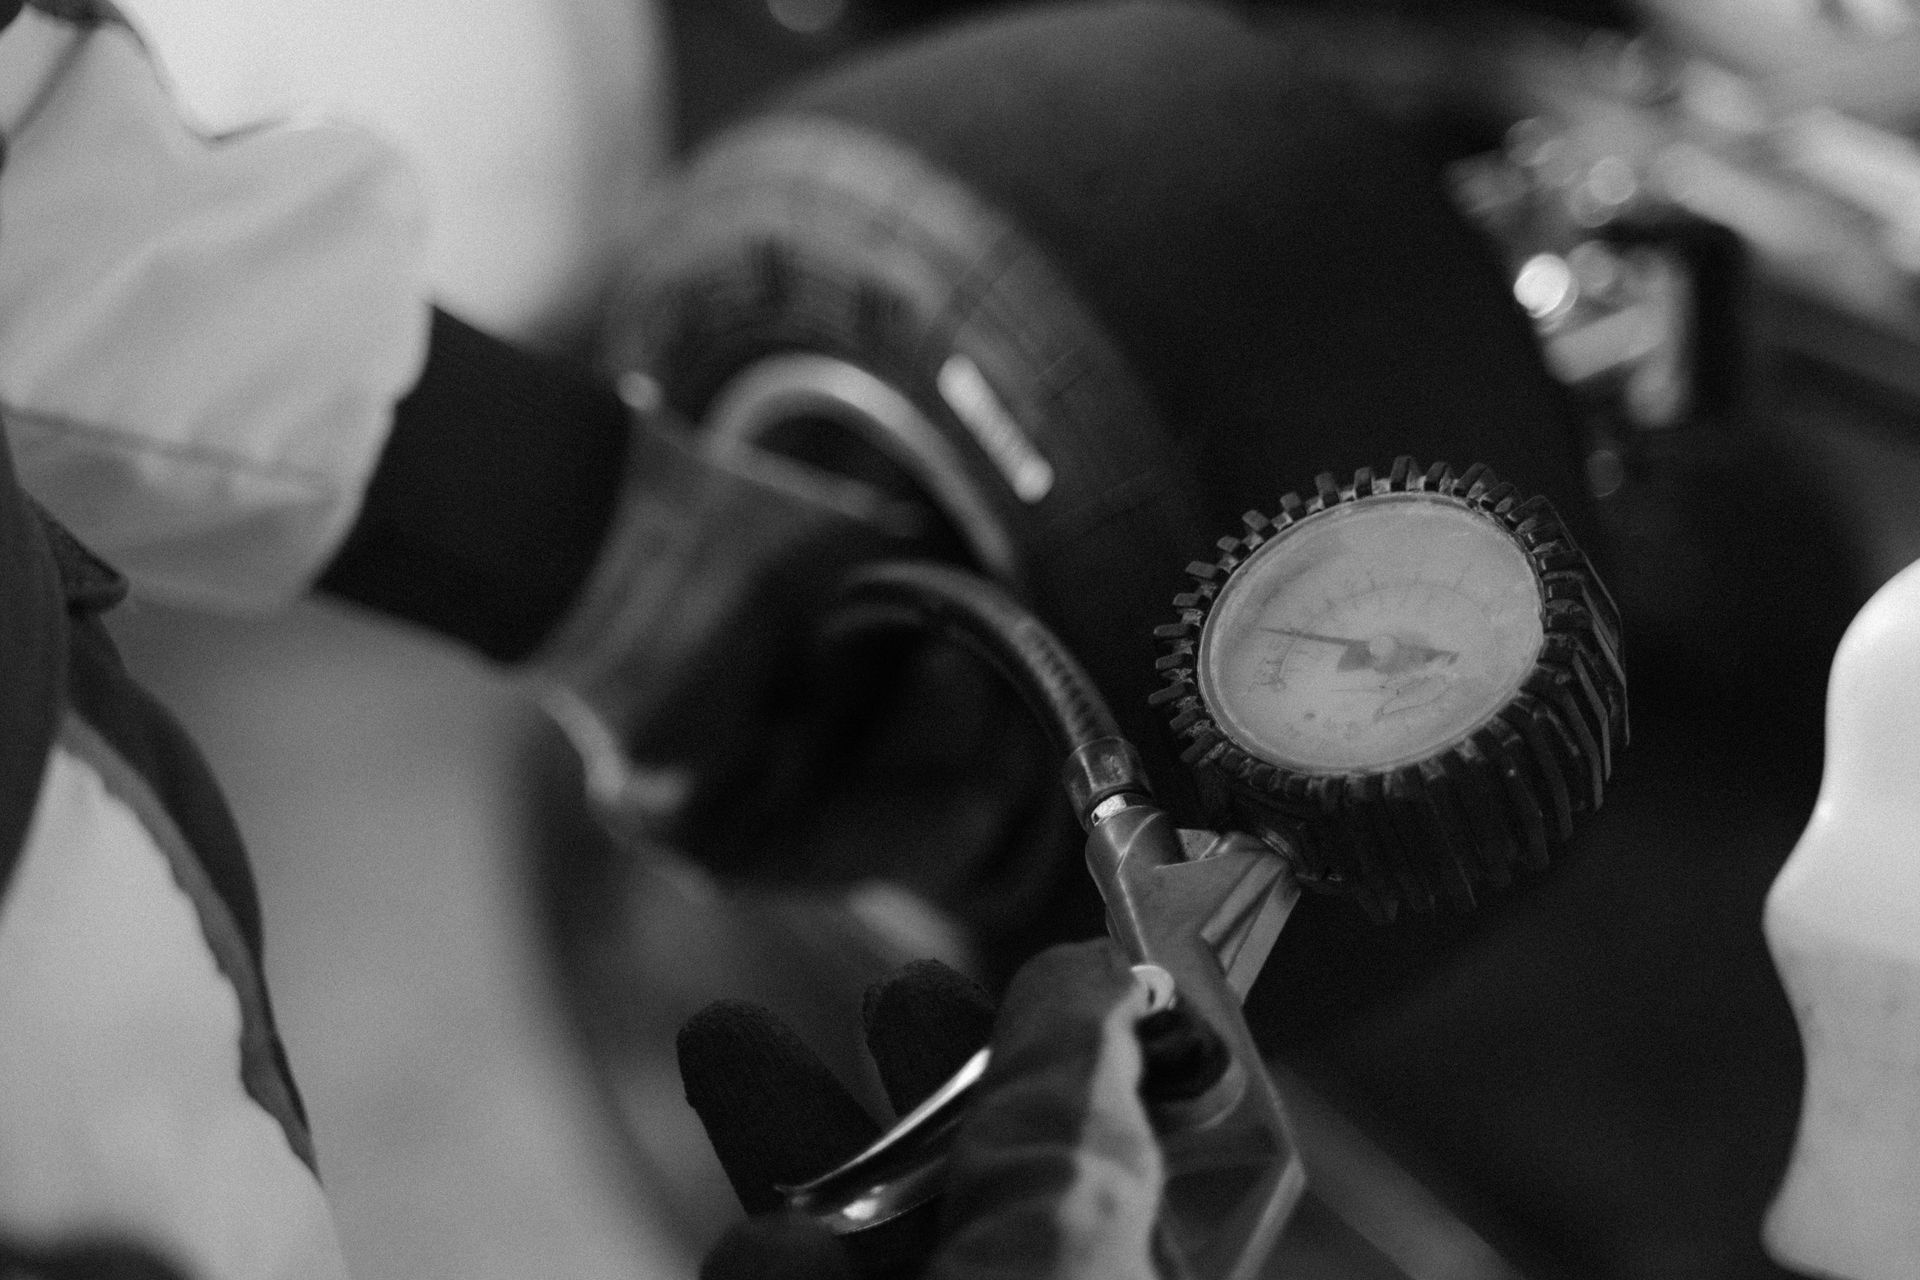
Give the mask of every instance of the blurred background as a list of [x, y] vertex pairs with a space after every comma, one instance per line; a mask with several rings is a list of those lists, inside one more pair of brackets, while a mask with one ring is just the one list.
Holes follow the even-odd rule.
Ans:
[[[524, 761], [548, 728], [519, 689], [442, 644], [315, 602], [270, 619], [218, 619], [135, 603], [114, 618], [130, 663], [196, 732], [228, 789], [256, 861], [268, 922], [267, 968], [355, 1275], [360, 1277], [687, 1276], [712, 1221], [685, 1222], [688, 1188], [722, 1197], [666, 1059], [631, 1069], [617, 1098], [583, 1059], [532, 890], [538, 802]], [[1596, 497], [1641, 502], [1622, 480], [1636, 465], [1720, 447], [1678, 431], [1721, 397], [1763, 403], [1782, 448], [1831, 495], [1856, 597], [1920, 554], [1920, 457], [1911, 433], [1920, 404], [1913, 275], [1920, 270], [1920, 163], [1907, 140], [1920, 90], [1920, 36], [1906, 4], [1720, 0], [1624, 6], [1569, 2], [1525, 7], [1539, 21], [1497, 48], [1424, 23], [1448, 4], [1251, 5], [1383, 110], [1429, 106], [1482, 57], [1499, 55], [1512, 114], [1534, 122], [1454, 170], [1460, 201], [1512, 250], [1517, 300], [1533, 314], [1556, 371], [1600, 406], [1589, 461]], [[995, 5], [872, 0], [125, 0], [193, 111], [216, 132], [275, 109], [317, 106], [390, 132], [412, 152], [432, 201], [434, 282], [453, 309], [503, 332], [554, 346], [581, 343], [619, 258], [678, 159], [780, 86], [879, 43]], [[1508, 1274], [1365, 1141], [1328, 1116], [1328, 1159], [1427, 1226], [1464, 1274]], [[1580, 244], [1644, 193], [1654, 172], [1686, 224], [1604, 264], [1614, 283], [1580, 293]], [[635, 1163], [635, 1129], [686, 1160], [667, 1194]], [[1641, 109], [1652, 82], [1685, 105], [1680, 134], [1651, 130]], [[1734, 298], [1723, 291], [1728, 245], [1760, 265]], [[1680, 555], [1644, 589], [1692, 597]], [[1669, 611], [1679, 633], [1699, 618], [1698, 601]]]

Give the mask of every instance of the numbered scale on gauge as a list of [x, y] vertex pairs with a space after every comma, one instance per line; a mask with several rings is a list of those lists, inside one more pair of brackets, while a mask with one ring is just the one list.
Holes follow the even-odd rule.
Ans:
[[1325, 475], [1308, 502], [1288, 494], [1274, 518], [1250, 512], [1242, 535], [1221, 540], [1218, 560], [1193, 565], [1194, 589], [1176, 599], [1181, 620], [1160, 628], [1168, 683], [1155, 700], [1169, 705], [1189, 763], [1225, 818], [1257, 832], [1299, 863], [1304, 879], [1382, 909], [1391, 901], [1471, 903], [1477, 883], [1504, 883], [1514, 865], [1543, 863], [1578, 811], [1595, 806], [1627, 725], [1616, 612], [1594, 572], [1546, 501], [1519, 494], [1481, 466], [1459, 473], [1402, 459], [1383, 477], [1364, 469], [1344, 488]]
[[1534, 571], [1523, 550], [1485, 519], [1434, 494], [1402, 493], [1333, 508], [1265, 547], [1261, 556], [1232, 578], [1216, 603], [1198, 663], [1203, 697], [1238, 738], [1275, 764], [1308, 769], [1384, 768], [1431, 754], [1504, 705], [1530, 674], [1544, 637]]

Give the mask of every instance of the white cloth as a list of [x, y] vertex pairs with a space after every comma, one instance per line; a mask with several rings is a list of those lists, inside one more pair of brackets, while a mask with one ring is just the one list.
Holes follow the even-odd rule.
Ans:
[[0, 36], [0, 107], [8, 147], [0, 178], [0, 412], [23, 486], [146, 595], [215, 608], [268, 607], [304, 590], [345, 534], [385, 437], [393, 403], [412, 385], [424, 360], [428, 319], [424, 218], [416, 185], [399, 153], [363, 129], [317, 122], [267, 124], [210, 141], [185, 127], [137, 36], [115, 24], [80, 34], [30, 9]]
[[670, 117], [664, 23], [657, 0], [117, 0], [155, 55], [188, 118], [219, 133], [262, 119], [316, 113], [371, 129], [400, 148], [418, 173], [430, 209], [426, 266], [437, 300], [464, 320], [506, 338], [546, 345], [575, 343], [595, 329], [609, 282], [629, 259], [638, 213], [656, 189], [668, 159]]
[[343, 1280], [346, 1265], [318, 1179], [291, 1148], [279, 1123], [242, 1087], [243, 1001], [209, 941], [213, 932], [238, 937], [190, 851], [145, 783], [85, 724], [70, 716], [52, 756], [33, 821], [0, 908], [0, 1183], [0, 1230], [17, 1240], [52, 1246], [76, 1238], [133, 1240], [198, 1280]]

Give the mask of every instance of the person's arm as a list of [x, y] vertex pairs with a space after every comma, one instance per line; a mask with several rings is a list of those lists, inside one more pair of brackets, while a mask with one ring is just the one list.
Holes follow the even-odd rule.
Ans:
[[602, 551], [624, 481], [633, 418], [608, 381], [580, 361], [539, 354], [502, 340], [435, 309], [424, 372], [394, 411], [394, 422], [356, 518], [339, 551], [317, 579], [321, 590], [451, 637], [500, 662], [527, 659], [563, 617]]

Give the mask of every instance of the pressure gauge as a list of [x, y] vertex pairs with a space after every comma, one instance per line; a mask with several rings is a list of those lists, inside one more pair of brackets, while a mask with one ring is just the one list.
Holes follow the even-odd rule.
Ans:
[[1354, 895], [1380, 915], [1403, 903], [1425, 910], [1443, 899], [1468, 907], [1478, 883], [1505, 883], [1513, 866], [1542, 864], [1580, 811], [1597, 806], [1628, 723], [1616, 610], [1594, 571], [1544, 499], [1524, 497], [1480, 466], [1457, 474], [1441, 463], [1423, 471], [1404, 457], [1383, 477], [1363, 468], [1346, 487], [1323, 474], [1310, 501], [1287, 494], [1276, 517], [1250, 512], [1241, 535], [1220, 540], [1218, 559], [1189, 566], [1194, 588], [1175, 599], [1180, 619], [1160, 628], [1167, 685], [1157, 695], [1216, 814], [1258, 834], [1293, 859], [1309, 884]]

